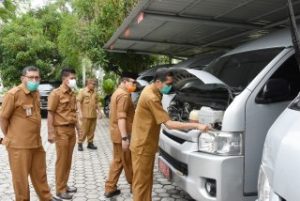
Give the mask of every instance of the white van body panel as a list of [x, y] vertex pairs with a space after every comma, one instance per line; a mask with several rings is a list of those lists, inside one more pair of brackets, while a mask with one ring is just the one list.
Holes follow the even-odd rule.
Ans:
[[272, 126], [269, 131], [264, 145], [264, 149], [262, 161], [262, 165], [264, 169], [269, 182], [272, 189], [277, 194], [288, 201], [298, 201], [300, 197], [300, 193], [299, 189], [300, 183], [300, 178], [299, 174], [300, 166], [300, 157], [299, 159], [300, 148], [299, 144], [300, 140], [300, 112], [290, 109], [286, 109], [275, 122]]
[[224, 114], [223, 121], [222, 130], [228, 132], [233, 132], [231, 131], [238, 132], [244, 132], [245, 128], [245, 106], [249, 96], [250, 96], [251, 92], [250, 90], [246, 89], [242, 92], [242, 93], [235, 97], [234, 101], [231, 103], [227, 109]]
[[263, 87], [270, 78], [275, 72], [294, 52], [289, 48], [284, 50], [265, 67], [253, 81], [256, 85], [255, 86], [250, 84], [253, 91], [251, 95], [247, 100], [245, 113], [246, 123], [245, 125], [246, 127], [244, 135], [245, 136], [244, 140], [245, 144], [244, 149], [245, 153], [244, 170], [244, 178], [245, 182], [244, 187], [244, 192], [249, 193], [256, 192], [257, 188], [257, 181], [264, 141], [265, 141], [265, 137], [270, 127], [276, 119], [287, 106], [290, 101], [279, 102], [275, 103], [265, 104], [257, 104], [255, 100], [258, 94]]

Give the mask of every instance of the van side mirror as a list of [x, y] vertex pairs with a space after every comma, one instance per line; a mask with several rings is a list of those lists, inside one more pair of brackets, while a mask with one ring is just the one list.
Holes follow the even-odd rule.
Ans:
[[256, 103], [263, 104], [264, 104], [283, 101], [291, 99], [290, 98], [290, 93], [291, 91], [289, 82], [286, 80], [278, 78], [274, 78], [269, 80], [268, 81], [255, 99]]

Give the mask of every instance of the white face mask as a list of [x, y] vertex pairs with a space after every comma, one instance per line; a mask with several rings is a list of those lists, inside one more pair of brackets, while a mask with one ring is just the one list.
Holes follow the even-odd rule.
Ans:
[[70, 79], [68, 82], [68, 87], [72, 89], [75, 89], [77, 87], [76, 80], [77, 79]]

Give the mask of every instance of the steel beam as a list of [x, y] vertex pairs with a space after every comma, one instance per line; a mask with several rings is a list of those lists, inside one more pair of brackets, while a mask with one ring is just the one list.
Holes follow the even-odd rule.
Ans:
[[144, 11], [144, 16], [145, 18], [163, 21], [177, 22], [181, 23], [198, 24], [204, 24], [212, 26], [229, 27], [252, 29], [262, 28], [261, 27], [260, 25], [255, 25], [248, 23], [240, 23], [228, 21], [220, 20], [209, 19], [201, 17], [189, 16], [182, 16], [166, 14], [147, 10]]
[[[229, 37], [214, 41], [204, 44], [201, 46], [202, 48], [205, 47], [211, 47], [209, 46], [214, 45], [218, 43], [226, 41], [242, 36], [249, 34], [255, 31], [261, 30], [268, 29], [281, 25], [287, 22], [289, 20], [287, 19], [283, 20], [282, 20], [265, 26], [260, 29], [255, 30], [251, 30], [239, 33], [240, 34], [233, 35]], [[294, 18], [296, 19], [300, 19], [300, 15], [299, 15]]]

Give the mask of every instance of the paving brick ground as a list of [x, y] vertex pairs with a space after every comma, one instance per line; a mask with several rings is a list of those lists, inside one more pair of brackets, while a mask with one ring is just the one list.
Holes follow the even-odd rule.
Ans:
[[[103, 195], [104, 193], [104, 185], [108, 172], [109, 166], [112, 156], [112, 148], [108, 130], [108, 123], [107, 118], [99, 121], [96, 132], [95, 143], [98, 147], [98, 151], [91, 151], [86, 149], [86, 145], [83, 147], [85, 148], [84, 152], [78, 152], [76, 146], [74, 152], [73, 164], [69, 182], [69, 185], [73, 185], [78, 188], [78, 192], [74, 196], [73, 201], [104, 201], [108, 200], [115, 201], [130, 201], [132, 198], [130, 191], [123, 174], [122, 175], [119, 182], [119, 187], [122, 193], [120, 195], [110, 199], [105, 199]], [[153, 201], [192, 201], [192, 199], [185, 193], [177, 187], [168, 182], [157, 170], [157, 165], [155, 165], [154, 175]], [[11, 178], [8, 162], [7, 155], [5, 148], [1, 145], [0, 150], [0, 201], [10, 201], [14, 200], [14, 195], [12, 187]], [[46, 138], [47, 131], [46, 120], [42, 120], [42, 135], [44, 147], [47, 153], [47, 165], [48, 181], [53, 193], [55, 192], [54, 168], [55, 162], [55, 146], [47, 143]], [[31, 200], [34, 201], [39, 201], [38, 200], [34, 191], [31, 186]]]

